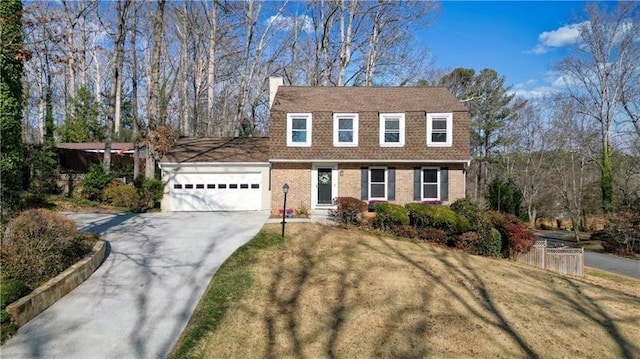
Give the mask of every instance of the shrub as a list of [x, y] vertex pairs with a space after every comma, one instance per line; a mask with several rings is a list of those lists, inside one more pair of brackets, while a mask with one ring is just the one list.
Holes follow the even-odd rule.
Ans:
[[466, 199], [460, 199], [451, 204], [450, 207], [454, 212], [466, 218], [470, 225], [472, 230], [477, 231], [480, 229], [485, 229], [489, 230], [491, 221], [486, 212], [470, 200], [465, 198]]
[[374, 212], [375, 208], [374, 208], [377, 203], [387, 203], [387, 201], [381, 200], [370, 200], [368, 203], [368, 207], [367, 207], [369, 212]]
[[501, 255], [502, 247], [502, 237], [501, 233], [497, 229], [492, 227], [490, 231], [490, 235], [486, 237], [479, 236], [478, 240], [473, 243], [471, 250], [476, 254], [492, 257], [497, 257]]
[[445, 231], [439, 229], [433, 228], [423, 228], [419, 233], [419, 238], [426, 241], [430, 241], [439, 244], [446, 244], [448, 240]]
[[137, 185], [139, 195], [143, 206], [147, 208], [155, 208], [159, 207], [161, 201], [164, 193], [164, 185], [162, 181], [158, 179], [143, 179], [138, 187]]
[[518, 254], [528, 252], [531, 248], [535, 240], [535, 236], [529, 231], [526, 223], [522, 222], [519, 218], [514, 215], [497, 212], [490, 212], [491, 222], [500, 233], [502, 238], [502, 251], [503, 255], [513, 258]]
[[136, 189], [131, 185], [124, 184], [118, 181], [114, 181], [105, 189], [102, 195], [103, 199], [114, 206], [136, 210], [140, 208], [140, 204], [141, 202], [140, 197]]
[[351, 197], [337, 197], [334, 201], [336, 209], [330, 211], [329, 215], [332, 220], [339, 224], [347, 226], [358, 225], [362, 223], [362, 215], [367, 209], [367, 204], [359, 199]]
[[30, 287], [34, 288], [63, 271], [90, 251], [96, 238], [82, 233], [77, 230], [73, 221], [55, 212], [44, 209], [31, 209], [23, 212], [9, 222], [0, 249], [3, 267], [3, 279], [11, 278], [22, 281]]
[[491, 229], [492, 227], [490, 218], [484, 210], [468, 199], [459, 199], [450, 205], [450, 208], [459, 215], [467, 219], [469, 226], [467, 230], [475, 232], [481, 236], [484, 241], [491, 241]]
[[476, 232], [471, 231], [467, 231], [457, 236], [453, 237], [452, 245], [455, 247], [460, 248], [473, 253], [476, 253], [475, 248], [476, 243], [482, 240], [482, 237]]
[[399, 237], [410, 238], [414, 238], [418, 237], [418, 232], [416, 228], [410, 225], [397, 225], [399, 226], [395, 226], [392, 230], [393, 234]]
[[592, 239], [598, 239], [602, 240], [602, 244], [605, 251], [613, 253], [618, 253], [628, 255], [635, 253], [640, 253], [640, 208], [636, 208], [631, 210], [622, 211], [608, 215], [604, 230], [597, 232], [592, 235]]
[[461, 233], [468, 230], [470, 225], [467, 219], [457, 214], [447, 206], [442, 206], [433, 204], [417, 203], [410, 203], [405, 206], [406, 208], [412, 225], [419, 229], [427, 227], [433, 227], [441, 229], [451, 234]]
[[85, 197], [90, 200], [98, 201], [102, 199], [101, 197], [104, 190], [112, 179], [111, 175], [105, 172], [101, 164], [95, 164], [90, 167], [88, 173], [84, 177], [82, 183], [82, 192]]
[[386, 230], [391, 230], [395, 227], [401, 225], [409, 225], [409, 217], [404, 207], [396, 204], [383, 202], [379, 202], [374, 205], [374, 210], [376, 214], [376, 218], [374, 222], [374, 227]]
[[3, 279], [0, 283], [0, 308], [4, 309], [7, 305], [19, 299], [30, 292], [31, 290], [23, 281], [15, 279]]

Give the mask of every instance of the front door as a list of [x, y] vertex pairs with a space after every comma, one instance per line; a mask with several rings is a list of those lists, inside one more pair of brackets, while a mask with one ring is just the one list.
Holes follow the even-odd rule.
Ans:
[[317, 181], [317, 203], [320, 205], [332, 205], [332, 168], [318, 168], [317, 171], [318, 176]]

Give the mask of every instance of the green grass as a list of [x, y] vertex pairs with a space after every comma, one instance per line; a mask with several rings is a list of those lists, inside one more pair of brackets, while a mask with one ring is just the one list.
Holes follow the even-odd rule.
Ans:
[[197, 357], [190, 351], [205, 335], [216, 329], [230, 305], [240, 299], [245, 292], [252, 287], [252, 279], [250, 271], [251, 265], [256, 262], [258, 253], [261, 249], [277, 246], [285, 242], [280, 235], [261, 231], [248, 243], [240, 248], [219, 268], [202, 298], [179, 340], [173, 349], [170, 358], [192, 358]]

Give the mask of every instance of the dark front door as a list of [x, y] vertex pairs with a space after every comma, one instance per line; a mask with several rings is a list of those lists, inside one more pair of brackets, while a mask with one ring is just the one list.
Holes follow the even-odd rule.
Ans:
[[318, 192], [317, 196], [318, 200], [318, 204], [323, 204], [330, 205], [332, 202], [332, 168], [318, 168]]

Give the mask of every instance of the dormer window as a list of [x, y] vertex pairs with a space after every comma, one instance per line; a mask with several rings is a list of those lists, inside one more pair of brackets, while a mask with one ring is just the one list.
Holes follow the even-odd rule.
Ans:
[[334, 115], [333, 120], [333, 142], [336, 147], [358, 147], [358, 114], [343, 114], [339, 113]]
[[312, 117], [311, 113], [296, 113], [292, 114], [287, 114], [287, 147], [310, 147], [312, 138]]
[[386, 114], [380, 114], [380, 147], [403, 147], [405, 142], [405, 117], [404, 113], [390, 113]]
[[452, 113], [429, 113], [427, 116], [427, 146], [432, 147], [452, 147]]

